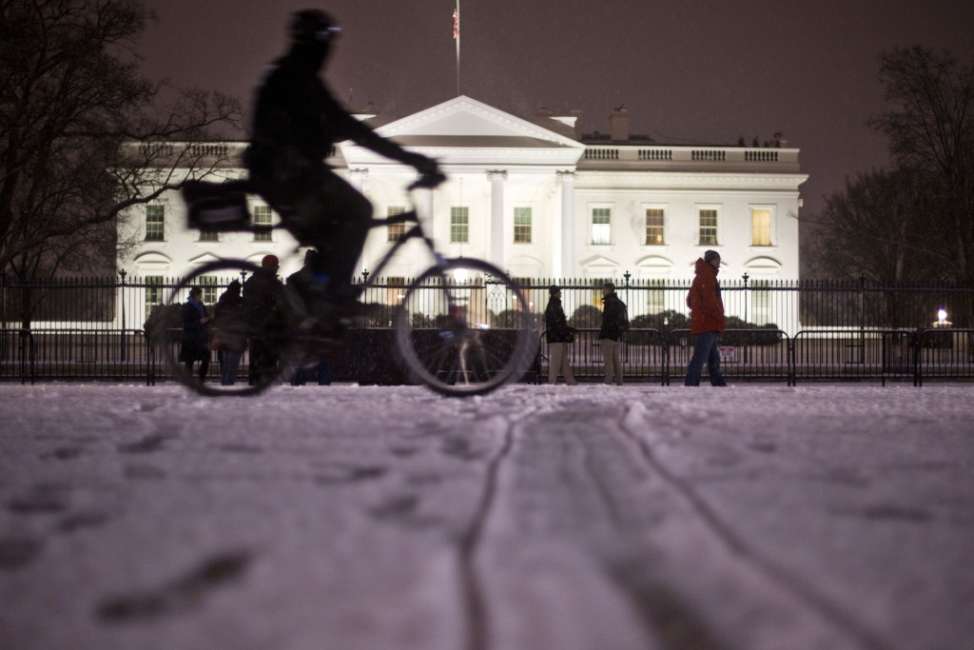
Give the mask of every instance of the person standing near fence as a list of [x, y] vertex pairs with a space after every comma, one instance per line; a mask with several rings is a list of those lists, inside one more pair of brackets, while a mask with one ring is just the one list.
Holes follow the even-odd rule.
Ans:
[[603, 286], [603, 307], [602, 322], [599, 334], [599, 341], [603, 356], [605, 367], [605, 383], [623, 385], [623, 368], [621, 356], [622, 341], [624, 333], [629, 329], [629, 324], [626, 305], [619, 299], [615, 292], [615, 285], [611, 282], [606, 282]]
[[559, 286], [551, 285], [549, 289], [549, 302], [545, 311], [545, 334], [549, 355], [549, 384], [556, 384], [559, 374], [563, 375], [566, 385], [576, 385], [569, 359], [569, 352], [574, 341], [575, 330], [568, 325], [561, 301], [561, 292]]
[[727, 386], [720, 368], [720, 357], [719, 346], [720, 334], [725, 330], [725, 319], [720, 287], [717, 277], [721, 260], [719, 253], [713, 250], [707, 250], [702, 258], [697, 259], [695, 266], [695, 277], [687, 297], [687, 304], [691, 311], [690, 331], [694, 336], [694, 350], [689, 364], [685, 381], [685, 386], [699, 386], [703, 363], [707, 363], [710, 381], [713, 386]]
[[246, 347], [246, 327], [243, 314], [243, 302], [241, 294], [241, 283], [235, 280], [230, 282], [226, 290], [219, 298], [214, 308], [213, 338], [211, 342], [213, 349], [217, 350], [221, 371], [221, 385], [235, 385], [236, 376], [242, 354]]
[[283, 285], [278, 278], [279, 260], [275, 255], [269, 254], [262, 258], [260, 267], [243, 284], [243, 312], [251, 333], [250, 340], [250, 366], [249, 373], [251, 383], [259, 382], [269, 376], [276, 374], [279, 361], [281, 338], [285, 328], [283, 308]]
[[189, 296], [186, 303], [182, 306], [182, 334], [179, 360], [184, 363], [187, 373], [192, 375], [195, 362], [199, 361], [200, 365], [198, 375], [200, 382], [205, 381], [210, 361], [210, 350], [208, 344], [208, 323], [210, 319], [206, 308], [202, 301], [202, 287], [195, 286], [190, 289]]

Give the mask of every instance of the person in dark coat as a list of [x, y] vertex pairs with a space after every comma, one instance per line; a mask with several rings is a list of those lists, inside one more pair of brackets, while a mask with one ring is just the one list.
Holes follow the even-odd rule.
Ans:
[[243, 312], [250, 334], [250, 382], [261, 381], [276, 374], [281, 350], [282, 337], [286, 328], [283, 286], [277, 275], [279, 268], [279, 259], [274, 255], [265, 255], [261, 261], [261, 267], [246, 280], [243, 286]]
[[200, 364], [198, 375], [201, 382], [205, 380], [208, 371], [210, 359], [210, 352], [208, 344], [208, 324], [210, 320], [206, 307], [202, 302], [202, 288], [197, 286], [191, 288], [187, 302], [181, 307], [182, 325], [182, 334], [179, 360], [185, 365], [187, 373], [192, 375], [194, 365], [198, 360]]
[[545, 335], [549, 353], [549, 369], [548, 378], [550, 384], [556, 384], [559, 374], [563, 375], [566, 384], [572, 385], [576, 384], [570, 363], [568, 354], [574, 341], [575, 329], [568, 325], [561, 301], [561, 289], [557, 286], [553, 285], [548, 288], [550, 297], [545, 312]]
[[615, 285], [611, 282], [606, 282], [603, 286], [603, 307], [602, 322], [599, 334], [599, 340], [604, 360], [606, 376], [605, 383], [623, 385], [623, 368], [621, 358], [621, 351], [623, 335], [629, 328], [629, 324], [626, 306], [618, 297], [615, 292]]
[[719, 253], [709, 249], [695, 264], [695, 277], [687, 297], [687, 304], [691, 311], [690, 328], [694, 337], [694, 350], [689, 364], [685, 381], [685, 386], [699, 386], [703, 363], [707, 363], [710, 381], [713, 386], [727, 386], [720, 368], [719, 339], [725, 328], [725, 319], [720, 287], [717, 277], [721, 260]]
[[[295, 308], [305, 318], [313, 318], [312, 314], [321, 314], [321, 307], [317, 304], [322, 298], [321, 288], [324, 284], [321, 272], [316, 271], [320, 266], [320, 253], [314, 249], [309, 249], [305, 255], [304, 264], [301, 269], [287, 277], [286, 286], [290, 294], [289, 299], [296, 303]], [[310, 379], [317, 381], [318, 385], [327, 385], [331, 383], [331, 371], [324, 356], [319, 355], [317, 361], [312, 357], [309, 364], [298, 368], [291, 379], [291, 384], [296, 386], [303, 385]]]
[[288, 51], [272, 64], [256, 93], [250, 142], [245, 158], [250, 178], [256, 189], [281, 216], [283, 224], [301, 244], [315, 246], [322, 254], [320, 272], [330, 275], [329, 298], [337, 303], [354, 302], [355, 293], [351, 283], [354, 267], [366, 240], [373, 209], [369, 200], [324, 163], [335, 143], [349, 140], [380, 155], [412, 167], [428, 178], [439, 175], [438, 163], [424, 155], [406, 150], [394, 141], [382, 137], [343, 107], [320, 76], [341, 33], [341, 28], [331, 16], [317, 9], [306, 9], [293, 14], [290, 26], [290, 43]]
[[241, 357], [246, 347], [246, 326], [243, 311], [242, 287], [239, 281], [234, 280], [228, 286], [226, 290], [219, 298], [214, 308], [213, 335], [211, 347], [217, 351], [221, 372], [221, 385], [234, 385]]

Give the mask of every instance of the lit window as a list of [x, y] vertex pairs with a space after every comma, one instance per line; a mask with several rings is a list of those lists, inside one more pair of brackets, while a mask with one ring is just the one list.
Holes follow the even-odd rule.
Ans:
[[772, 246], [772, 235], [771, 231], [772, 223], [772, 217], [771, 210], [767, 209], [752, 209], [752, 245], [757, 246]]
[[450, 221], [450, 243], [468, 243], [469, 239], [469, 216], [467, 207], [452, 207]]
[[646, 229], [645, 240], [646, 245], [664, 245], [664, 210], [657, 208], [651, 208], [646, 210], [646, 221], [645, 225]]
[[514, 209], [514, 243], [531, 243], [532, 239], [532, 211], [530, 207], [523, 207]]
[[256, 228], [262, 229], [254, 232], [254, 241], [261, 242], [265, 242], [272, 241], [272, 232], [270, 228], [272, 225], [272, 212], [270, 206], [262, 204], [258, 204], [253, 207], [253, 223]]
[[607, 245], [611, 243], [611, 208], [595, 208], [592, 210], [591, 241], [592, 245]]
[[699, 245], [704, 246], [714, 246], [718, 245], [717, 234], [717, 220], [718, 214], [716, 209], [701, 209], [699, 212]]
[[145, 279], [145, 317], [146, 319], [151, 315], [152, 309], [162, 303], [163, 285], [164, 280], [162, 276], [147, 276]]
[[201, 299], [204, 304], [211, 305], [217, 303], [219, 288], [217, 278], [212, 276], [201, 276], [199, 279], [199, 285], [203, 291]]
[[[395, 224], [391, 224], [387, 227], [388, 235], [387, 242], [395, 242], [400, 240], [405, 235], [406, 229], [406, 223], [397, 223]], [[406, 208], [399, 206], [390, 206], [387, 210], [387, 217], [392, 217], [404, 213]]]
[[665, 291], [657, 280], [652, 285], [647, 288], [647, 314], [659, 314], [665, 311]]
[[146, 205], [146, 232], [145, 241], [164, 241], [164, 237], [165, 209], [163, 205]]

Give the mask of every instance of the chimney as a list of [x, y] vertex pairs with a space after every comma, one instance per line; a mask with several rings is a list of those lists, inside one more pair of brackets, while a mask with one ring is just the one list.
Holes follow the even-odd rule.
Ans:
[[628, 141], [630, 137], [630, 120], [628, 111], [623, 104], [613, 109], [609, 117], [609, 128], [611, 140], [615, 142]]

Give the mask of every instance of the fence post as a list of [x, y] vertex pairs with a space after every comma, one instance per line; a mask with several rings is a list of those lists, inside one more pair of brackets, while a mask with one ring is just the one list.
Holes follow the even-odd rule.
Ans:
[[662, 341], [663, 345], [662, 350], [661, 367], [661, 383], [664, 387], [669, 385], [669, 355], [670, 339], [671, 333], [665, 330], [662, 334]]
[[125, 282], [127, 273], [124, 269], [120, 269], [118, 273], [120, 277], [120, 282], [119, 291], [121, 306], [121, 315], [120, 358], [122, 362], [126, 362], [126, 330], [127, 326], [126, 317], [126, 301]]
[[859, 315], [860, 335], [859, 358], [859, 364], [865, 366], [865, 345], [864, 330], [865, 326], [864, 301], [864, 295], [865, 277], [862, 275], [859, 276]]
[[789, 379], [788, 384], [791, 386], [797, 386], [796, 347], [794, 338], [789, 338], [787, 342], [788, 366], [788, 371]]
[[[748, 284], [749, 275], [746, 271], [742, 276], [744, 287], [743, 297], [744, 301], [744, 322], [749, 324], [749, 304], [751, 301], [751, 291]], [[744, 347], [743, 360], [746, 367], [749, 362], [749, 346], [745, 343]]]
[[912, 334], [913, 362], [913, 384], [915, 387], [919, 386], [920, 356], [922, 353], [921, 343], [922, 329], [918, 327]]

